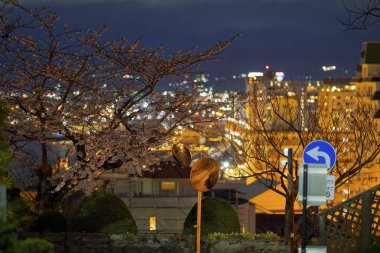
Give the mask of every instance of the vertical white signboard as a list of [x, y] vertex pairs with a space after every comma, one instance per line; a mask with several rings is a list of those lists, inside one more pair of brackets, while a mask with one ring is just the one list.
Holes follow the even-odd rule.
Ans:
[[302, 164], [301, 166], [299, 178], [299, 200], [300, 204], [303, 204], [303, 192], [304, 170], [304, 166], [308, 165], [307, 188], [307, 205], [315, 206], [326, 205], [326, 193], [327, 179], [326, 177], [327, 173], [327, 169], [326, 165], [322, 164]]
[[326, 198], [328, 200], [334, 200], [335, 184], [335, 176], [331, 175], [327, 175], [327, 181]]

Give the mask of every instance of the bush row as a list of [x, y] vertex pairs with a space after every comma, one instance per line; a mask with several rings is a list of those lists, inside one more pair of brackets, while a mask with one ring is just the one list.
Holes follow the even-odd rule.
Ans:
[[56, 211], [48, 211], [41, 214], [32, 224], [31, 230], [37, 232], [62, 232], [71, 231], [75, 232], [104, 233], [112, 233], [116, 234], [129, 233], [137, 234], [137, 226], [125, 203], [118, 197], [114, 195], [100, 192], [96, 192], [90, 196], [85, 198], [76, 210], [75, 210], [68, 225], [68, 223], [63, 215]]
[[[54, 211], [47, 211], [39, 216], [32, 226], [32, 230], [36, 232], [67, 232], [65, 231], [96, 233], [115, 234], [125, 234], [129, 233], [133, 234], [137, 234], [137, 227], [135, 221], [124, 202], [118, 197], [114, 195], [100, 192], [96, 192], [90, 196], [85, 198], [73, 214], [69, 224], [61, 213]], [[232, 206], [225, 200], [218, 198], [210, 197], [202, 200], [202, 235], [207, 235], [215, 233], [238, 233], [240, 229], [239, 221], [236, 213]], [[191, 210], [184, 223], [183, 235], [196, 234], [197, 203]]]

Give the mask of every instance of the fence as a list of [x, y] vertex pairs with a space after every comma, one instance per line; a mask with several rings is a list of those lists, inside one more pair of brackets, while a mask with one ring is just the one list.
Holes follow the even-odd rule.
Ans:
[[319, 215], [320, 236], [321, 244], [327, 245], [329, 252], [347, 252], [351, 249], [358, 247], [361, 253], [364, 253], [369, 251], [371, 240], [376, 238], [380, 240], [380, 184], [344, 202], [322, 212]]

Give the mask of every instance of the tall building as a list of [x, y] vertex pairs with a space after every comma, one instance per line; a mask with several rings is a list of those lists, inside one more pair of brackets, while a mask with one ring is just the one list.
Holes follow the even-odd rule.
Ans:
[[[292, 121], [293, 113], [297, 113], [298, 121], [293, 122], [301, 135], [311, 134], [310, 141], [327, 136], [334, 142], [334, 146], [337, 150], [340, 167], [334, 170], [338, 176], [353, 167], [360, 166], [360, 170], [344, 180], [343, 184], [336, 190], [334, 204], [341, 202], [379, 183], [380, 179], [380, 157], [371, 143], [380, 143], [380, 120], [374, 120], [374, 125], [363, 126], [372, 129], [361, 129], [359, 133], [352, 129], [360, 129], [352, 124], [361, 124], [361, 121], [372, 121], [371, 115], [375, 115], [375, 111], [379, 110], [380, 88], [380, 42], [363, 43], [363, 47], [357, 74], [353, 79], [327, 79], [322, 82], [283, 82], [278, 85], [272, 82], [264, 75], [259, 77], [255, 74], [247, 77], [248, 109], [251, 125], [258, 120], [253, 112], [260, 113], [258, 109], [253, 107], [262, 104], [263, 119], [268, 120], [264, 126], [277, 125], [270, 116], [275, 101], [279, 106], [275, 112], [282, 117], [282, 121]], [[302, 148], [296, 131], [290, 131], [285, 128], [268, 128], [267, 138], [273, 140], [278, 150], [284, 150], [290, 147], [297, 151], [294, 157], [298, 162], [302, 164]], [[284, 199], [272, 191], [263, 191], [249, 200], [255, 204], [257, 213], [280, 214], [285, 203]], [[277, 155], [271, 143], [267, 145], [251, 145], [252, 152], [260, 152], [274, 165], [281, 169], [286, 160]], [[361, 120], [358, 116], [355, 121], [349, 120], [354, 117], [353, 112], [358, 109], [357, 100], [361, 106], [367, 103], [371, 105], [373, 113], [369, 115], [364, 113]], [[252, 161], [250, 165], [255, 171], [264, 166], [257, 158], [257, 162]], [[312, 121], [313, 112], [316, 116], [317, 121]], [[273, 93], [272, 88], [276, 88], [280, 90]], [[296, 205], [296, 211], [300, 207]], [[254, 137], [255, 133], [249, 134]], [[365, 165], [360, 164], [365, 161]], [[369, 134], [373, 135], [368, 138]]]
[[346, 132], [350, 130], [349, 116], [351, 112], [355, 109], [356, 88], [355, 84], [350, 83], [352, 79], [346, 78], [330, 78], [324, 80], [323, 85], [320, 86], [318, 90], [318, 109], [320, 113], [319, 124], [324, 125], [330, 125], [332, 131], [344, 131]]
[[[357, 67], [357, 71], [354, 83], [357, 88], [357, 95], [369, 101], [370, 100], [373, 107], [374, 113], [374, 118], [380, 118], [380, 42], [363, 42], [360, 54], [360, 61]], [[380, 128], [380, 119], [377, 123]]]
[[246, 110], [250, 125], [255, 128], [259, 129], [264, 127], [276, 131], [284, 131], [289, 130], [289, 125], [285, 122], [289, 122], [298, 126], [302, 125], [302, 120], [298, 118], [300, 108], [299, 103], [299, 86], [294, 83], [283, 81], [284, 73], [280, 72], [267, 71], [266, 73], [258, 72], [252, 72], [247, 75], [246, 87], [248, 103]]

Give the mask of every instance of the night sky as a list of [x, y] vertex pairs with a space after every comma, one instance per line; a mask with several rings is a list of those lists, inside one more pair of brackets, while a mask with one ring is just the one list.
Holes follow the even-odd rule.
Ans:
[[[243, 80], [232, 82], [232, 76], [252, 71], [263, 71], [266, 64], [270, 65], [272, 70], [284, 70], [287, 80], [302, 79], [309, 75], [314, 80], [318, 80], [329, 76], [334, 77], [353, 76], [359, 57], [360, 48], [363, 41], [380, 41], [380, 24], [372, 27], [367, 31], [344, 31], [338, 20], [346, 15], [342, 0], [49, 0], [27, 0], [28, 5], [49, 6], [62, 16], [62, 21], [73, 27], [89, 28], [96, 29], [105, 24], [110, 27], [106, 35], [114, 38], [124, 36], [133, 40], [141, 37], [142, 43], [154, 47], [164, 44], [174, 51], [179, 48], [185, 49], [195, 44], [202, 48], [207, 48], [217, 41], [227, 39], [241, 32], [241, 37], [224, 53], [222, 61], [202, 65], [200, 68], [213, 76], [218, 75], [228, 77], [224, 87], [241, 89], [244, 85]], [[326, 73], [322, 71], [322, 65], [337, 65], [336, 71]]]

